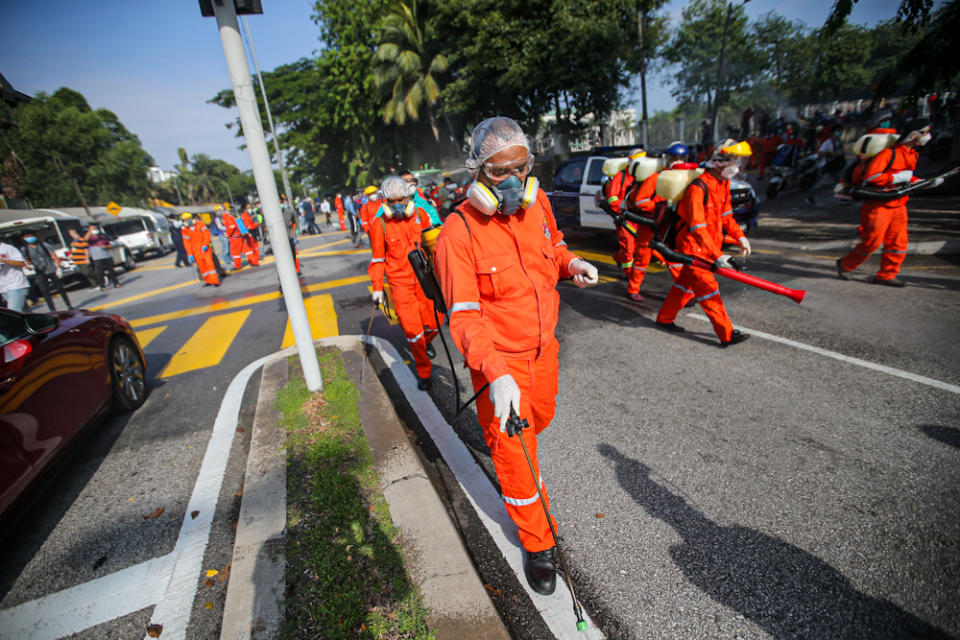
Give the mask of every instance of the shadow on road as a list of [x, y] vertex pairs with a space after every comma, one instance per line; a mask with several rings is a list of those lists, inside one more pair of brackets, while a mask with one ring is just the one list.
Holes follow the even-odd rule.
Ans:
[[960, 449], [960, 429], [941, 425], [919, 425], [918, 429], [930, 438], [954, 447]]
[[951, 638], [947, 634], [885, 600], [874, 598], [855, 589], [845, 576], [825, 562], [800, 548], [755, 530], [739, 526], [720, 526], [692, 507], [687, 501], [650, 478], [651, 469], [641, 462], [627, 457], [611, 445], [600, 444], [597, 451], [614, 463], [618, 482], [648, 513], [673, 527], [684, 541], [670, 548], [670, 555], [687, 578], [715, 601], [741, 614], [778, 639], [867, 638], [873, 640], [932, 639]]

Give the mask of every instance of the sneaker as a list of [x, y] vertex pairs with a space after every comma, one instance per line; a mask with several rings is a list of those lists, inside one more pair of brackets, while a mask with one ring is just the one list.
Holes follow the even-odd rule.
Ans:
[[851, 278], [848, 271], [844, 270], [842, 266], [842, 258], [836, 260], [837, 272], [838, 278], [844, 280], [850, 280]]
[[732, 345], [738, 344], [747, 340], [751, 335], [743, 333], [741, 331], [734, 329], [732, 332], [731, 338], [729, 341], [720, 343], [720, 348], [725, 348]]
[[899, 288], [907, 287], [906, 283], [895, 278], [883, 279], [885, 278], [874, 277], [872, 281], [873, 283], [888, 286]]
[[680, 333], [685, 332], [685, 329], [672, 322], [670, 323], [665, 323], [657, 321], [655, 324], [658, 327], [669, 332], [676, 333]]
[[630, 300], [637, 302], [643, 302], [645, 299], [639, 292], [637, 293], [628, 293], [627, 296]]
[[554, 547], [543, 551], [525, 553], [524, 570], [529, 585], [537, 593], [543, 595], [550, 595], [554, 593], [556, 585], [556, 565], [554, 559]]

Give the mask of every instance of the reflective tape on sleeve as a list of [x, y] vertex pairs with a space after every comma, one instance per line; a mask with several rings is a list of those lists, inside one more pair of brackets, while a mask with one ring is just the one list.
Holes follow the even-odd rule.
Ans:
[[461, 311], [467, 311], [471, 310], [480, 311], [480, 304], [477, 302], [459, 302], [452, 305], [449, 311], [450, 314]]
[[708, 226], [705, 224], [707, 223], [703, 223], [695, 225], [691, 227], [690, 226], [690, 231], [693, 231], [700, 228]]

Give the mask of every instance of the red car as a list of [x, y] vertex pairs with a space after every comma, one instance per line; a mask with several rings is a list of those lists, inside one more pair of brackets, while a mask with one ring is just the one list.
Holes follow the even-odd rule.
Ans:
[[119, 316], [83, 310], [48, 313], [22, 313], [0, 308], [0, 482], [0, 520], [4, 519], [33, 486], [38, 484], [55, 464], [78, 446], [84, 431], [111, 409], [122, 412], [134, 410], [143, 404], [146, 396], [145, 360], [135, 333], [129, 324]]

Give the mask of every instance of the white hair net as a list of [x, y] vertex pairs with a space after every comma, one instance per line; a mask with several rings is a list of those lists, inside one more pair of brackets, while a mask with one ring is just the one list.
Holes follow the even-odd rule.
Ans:
[[409, 197], [408, 185], [403, 179], [395, 175], [390, 175], [383, 180], [380, 187], [380, 192], [385, 199], [399, 199]]
[[465, 164], [471, 176], [475, 178], [481, 166], [492, 156], [508, 147], [519, 146], [529, 150], [529, 145], [526, 136], [518, 123], [509, 117], [497, 116], [482, 121], [473, 130], [471, 134], [469, 156]]

